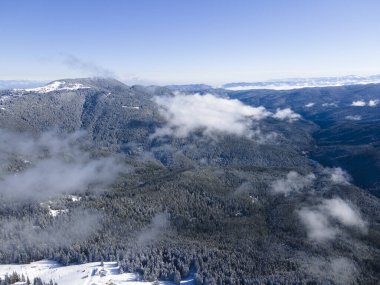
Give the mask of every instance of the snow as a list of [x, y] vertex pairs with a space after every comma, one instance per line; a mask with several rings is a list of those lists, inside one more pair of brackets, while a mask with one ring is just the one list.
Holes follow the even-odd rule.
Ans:
[[[120, 273], [120, 269], [116, 262], [104, 262], [104, 266], [102, 267], [99, 262], [89, 263], [78, 265], [62, 266], [53, 261], [47, 260], [41, 260], [41, 261], [20, 265], [0, 265], [0, 277], [4, 277], [6, 273], [10, 274], [14, 272], [28, 276], [31, 281], [36, 277], [40, 277], [45, 282], [52, 280], [60, 285], [108, 285], [112, 284], [117, 285], [152, 285], [152, 282], [147, 282], [139, 281], [139, 275], [134, 273]], [[181, 284], [186, 285], [190, 285], [194, 284], [193, 278], [181, 281]], [[174, 283], [165, 281], [159, 283], [163, 285], [174, 285]]]
[[67, 195], [67, 198], [73, 202], [79, 202], [82, 198], [82, 197], [74, 195]]
[[55, 91], [68, 90], [72, 90], [85, 89], [90, 88], [83, 85], [79, 83], [67, 83], [64, 81], [55, 81], [47, 85], [41, 87], [25, 89], [15, 89], [15, 91], [35, 92], [40, 93], [47, 93]]
[[11, 97], [7, 95], [2, 96], [0, 98], [0, 102], [3, 103], [9, 100]]
[[50, 205], [48, 206], [49, 214], [53, 217], [57, 217], [59, 215], [65, 214], [69, 212], [67, 209], [55, 210], [51, 209]]
[[122, 105], [122, 108], [130, 109], [134, 109], [138, 110], [141, 108], [138, 106], [130, 106]]

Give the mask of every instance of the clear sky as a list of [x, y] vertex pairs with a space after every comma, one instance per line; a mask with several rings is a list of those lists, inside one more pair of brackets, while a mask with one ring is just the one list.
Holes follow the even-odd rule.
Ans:
[[201, 82], [215, 84], [237, 81], [251, 81], [292, 77], [329, 76], [354, 74], [363, 75], [380, 73], [380, 0], [175, 0], [0, 0], [0, 79], [25, 79], [40, 80], [90, 76], [112, 76], [122, 80], [163, 84]]

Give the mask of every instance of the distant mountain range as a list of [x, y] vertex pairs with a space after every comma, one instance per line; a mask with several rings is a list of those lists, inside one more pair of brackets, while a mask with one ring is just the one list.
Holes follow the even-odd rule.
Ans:
[[41, 86], [47, 83], [47, 81], [43, 81], [23, 80], [0, 80], [0, 89], [5, 89], [24, 88], [32, 88]]
[[[338, 77], [323, 77], [301, 78], [294, 78], [270, 80], [265, 81], [243, 82], [234, 82], [223, 84], [218, 88], [233, 91], [256, 90], [260, 89], [279, 90], [287, 90], [304, 88], [323, 87], [345, 86], [350, 85], [358, 85], [380, 83], [380, 74], [376, 74], [378, 75], [364, 76], [351, 75]], [[31, 88], [43, 86], [49, 82], [47, 81], [19, 80], [0, 80], [0, 89]], [[180, 84], [178, 85], [166, 85], [165, 87], [173, 91], [188, 92], [202, 92], [216, 88], [210, 85], [204, 84]]]

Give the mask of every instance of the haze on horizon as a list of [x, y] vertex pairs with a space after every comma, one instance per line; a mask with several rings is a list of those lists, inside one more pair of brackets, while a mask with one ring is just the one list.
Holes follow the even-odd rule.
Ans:
[[291, 0], [287, 1], [211, 0], [202, 1], [148, 0], [107, 1], [103, 0], [73, 1], [24, 0], [16, 1], [5, 0], [0, 2], [0, 30], [2, 45], [0, 55], [0, 80], [49, 80], [53, 79], [95, 76], [114, 77], [125, 82], [165, 84], [178, 83], [201, 83], [218, 84], [236, 81], [254, 81], [281, 78], [380, 74], [379, 36], [380, 22], [378, 15], [380, 2], [375, 0], [352, 1], [336, 0], [306, 1]]

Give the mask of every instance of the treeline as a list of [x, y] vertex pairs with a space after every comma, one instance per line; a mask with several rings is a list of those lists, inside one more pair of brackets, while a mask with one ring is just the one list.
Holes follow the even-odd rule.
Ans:
[[16, 272], [11, 273], [13, 274], [6, 274], [3, 279], [0, 276], [0, 285], [9, 285], [14, 284], [17, 282], [21, 285], [21, 284], [28, 285], [59, 285], [51, 280], [47, 283], [43, 282], [41, 278], [37, 277], [36, 277], [31, 281], [30, 281], [29, 277], [22, 274], [21, 275]]
[[[0, 203], [0, 238], [2, 242], [0, 249], [0, 263], [28, 263], [35, 260], [50, 259], [65, 264], [107, 261], [118, 261], [123, 272], [138, 272], [143, 280], [170, 280], [177, 283], [186, 278], [194, 278], [197, 285], [242, 284], [298, 284], [324, 280], [327, 285], [335, 281], [308, 271], [307, 265], [310, 256], [356, 256], [363, 243], [372, 250], [371, 258], [362, 261], [357, 258], [356, 265], [367, 274], [358, 275], [358, 280], [365, 284], [378, 275], [379, 251], [370, 238], [364, 240], [360, 237], [338, 240], [327, 246], [316, 246], [307, 240], [305, 230], [295, 215], [296, 210], [310, 198], [306, 192], [286, 197], [272, 195], [267, 187], [274, 179], [288, 173], [289, 169], [270, 169], [262, 168], [248, 169], [225, 169], [210, 167], [175, 170], [157, 166], [149, 165], [139, 168], [115, 185], [113, 190], [99, 195], [89, 194], [83, 195], [81, 201], [75, 202], [65, 199], [54, 201], [49, 204], [52, 208], [65, 208], [70, 212], [51, 218], [46, 206], [36, 203], [29, 205]], [[75, 224], [75, 231], [85, 231], [85, 225], [77, 226], [75, 221], [78, 217], [75, 213], [78, 209], [95, 211], [100, 218], [90, 225], [93, 230], [87, 234], [71, 240], [55, 242], [47, 236], [56, 232], [71, 231], [70, 226]], [[156, 213], [164, 213], [168, 218], [168, 228], [160, 228], [153, 224]], [[325, 185], [318, 185], [314, 195], [335, 195], [325, 190]], [[12, 218], [23, 222], [10, 228]], [[361, 208], [371, 209], [373, 204], [362, 204]], [[357, 195], [347, 188], [343, 192]], [[30, 224], [29, 230], [25, 231], [24, 224]], [[244, 182], [247, 186], [236, 191]], [[375, 227], [369, 237], [377, 232]], [[153, 179], [154, 183], [142, 183]]]

